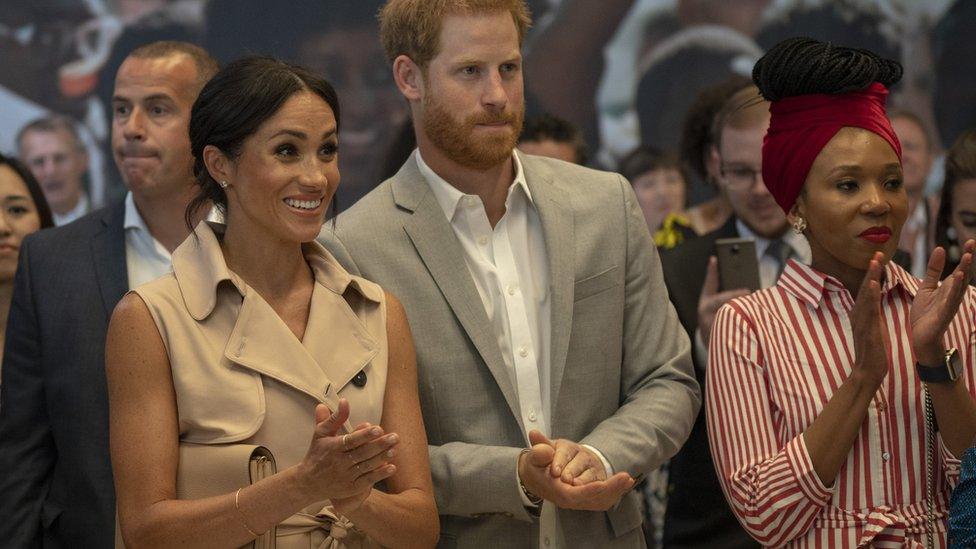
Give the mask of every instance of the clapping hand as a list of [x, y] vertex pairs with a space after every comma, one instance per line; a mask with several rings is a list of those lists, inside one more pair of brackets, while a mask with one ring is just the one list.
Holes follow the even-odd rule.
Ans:
[[853, 371], [864, 377], [865, 381], [876, 387], [880, 385], [888, 371], [888, 354], [889, 342], [887, 332], [884, 328], [881, 316], [881, 278], [883, 270], [884, 253], [876, 252], [870, 261], [869, 266], [858, 292], [850, 317], [855, 347], [855, 363]]
[[385, 434], [382, 428], [365, 423], [350, 433], [338, 435], [339, 430], [349, 417], [349, 405], [347, 399], [340, 399], [338, 409], [333, 414], [326, 405], [319, 404], [315, 410], [315, 428], [308, 452], [299, 466], [306, 488], [318, 499], [330, 499], [338, 512], [347, 512], [361, 505], [375, 483], [390, 477], [396, 472], [396, 466], [390, 462], [396, 454], [396, 448], [399, 441], [397, 434]]
[[956, 314], [970, 282], [973, 253], [976, 248], [976, 241], [970, 240], [964, 244], [964, 252], [956, 269], [940, 284], [939, 279], [945, 264], [946, 254], [944, 248], [938, 247], [931, 253], [925, 276], [918, 289], [911, 308], [910, 318], [912, 345], [917, 360], [922, 364], [933, 365], [940, 363], [944, 354], [942, 338], [950, 322]]
[[[518, 467], [521, 480], [529, 491], [561, 508], [568, 509], [599, 511], [607, 510], [617, 504], [622, 496], [634, 486], [634, 479], [622, 472], [607, 479], [600, 459], [578, 444], [561, 439], [552, 442], [539, 431], [533, 429], [530, 433], [531, 449], [520, 457]], [[579, 471], [577, 476], [570, 475], [567, 483], [562, 477], [565, 473]], [[552, 470], [558, 456], [561, 461], [558, 473]], [[586, 481], [580, 478], [585, 474]]]

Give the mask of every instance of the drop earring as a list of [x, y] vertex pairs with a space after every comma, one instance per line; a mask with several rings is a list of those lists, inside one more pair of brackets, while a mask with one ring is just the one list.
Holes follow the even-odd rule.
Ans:
[[792, 224], [792, 228], [795, 234], [801, 235], [807, 227], [807, 223], [804, 218], [798, 216]]
[[948, 261], [952, 263], [958, 263], [961, 259], [962, 253], [958, 242], [958, 238], [954, 227], [949, 226], [946, 230], [947, 241], [946, 253]]

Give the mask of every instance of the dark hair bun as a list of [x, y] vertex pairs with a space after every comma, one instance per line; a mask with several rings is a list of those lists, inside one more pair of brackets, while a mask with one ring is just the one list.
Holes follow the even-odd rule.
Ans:
[[810, 94], [841, 94], [864, 89], [875, 81], [889, 87], [901, 79], [904, 70], [898, 62], [883, 58], [867, 50], [840, 46], [803, 37], [786, 39], [772, 47], [754, 66], [752, 77], [762, 96], [770, 102], [789, 97]]

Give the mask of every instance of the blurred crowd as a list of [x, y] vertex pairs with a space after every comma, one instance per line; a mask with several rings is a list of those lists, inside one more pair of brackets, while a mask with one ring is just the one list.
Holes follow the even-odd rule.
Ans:
[[[755, 237], [762, 287], [773, 286], [787, 259], [810, 260], [804, 242], [791, 239], [786, 218], [762, 183], [761, 146], [769, 121], [768, 109], [745, 104], [743, 98], [756, 95], [751, 78], [752, 67], [768, 48], [787, 37], [803, 35], [871, 51], [902, 62], [906, 74], [889, 97], [889, 118], [901, 144], [908, 215], [894, 260], [916, 277], [923, 277], [933, 248], [947, 249], [946, 275], [954, 269], [963, 254], [962, 243], [976, 236], [976, 39], [976, 1], [812, 0], [535, 0], [529, 2], [535, 22], [524, 47], [527, 118], [517, 147], [523, 152], [621, 173], [630, 183], [660, 256], [669, 293], [693, 345], [699, 383], [703, 383], [709, 332], [717, 308], [737, 295], [719, 286], [712, 256], [716, 239], [737, 236]], [[101, 207], [122, 201], [134, 175], [115, 168], [128, 149], [111, 131], [118, 104], [115, 75], [131, 50], [159, 40], [181, 40], [201, 45], [221, 64], [253, 52], [292, 61], [328, 78], [341, 97], [341, 183], [335, 200], [338, 212], [347, 209], [399, 169], [417, 147], [407, 105], [397, 89], [377, 35], [377, 0], [278, 3], [262, 0], [9, 0], [0, 14], [0, 174], [0, 338], [5, 331], [18, 250], [24, 236], [44, 228], [68, 224]], [[709, 455], [704, 416], [700, 414], [689, 441], [672, 461], [643, 480], [644, 530], [652, 546], [739, 546], [751, 543], [726, 506]], [[168, 265], [169, 253], [158, 249], [158, 262]], [[703, 530], [715, 533], [715, 543], [703, 542]], [[155, 222], [183, 220], [160, 213]]]

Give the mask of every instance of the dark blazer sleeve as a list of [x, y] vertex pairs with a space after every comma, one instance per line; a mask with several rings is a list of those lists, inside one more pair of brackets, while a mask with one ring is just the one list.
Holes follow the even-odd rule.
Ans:
[[39, 547], [41, 543], [42, 506], [45, 499], [56, 453], [44, 397], [44, 375], [41, 362], [40, 336], [34, 300], [31, 260], [31, 236], [22, 242], [7, 327], [0, 383], [0, 472], [0, 538], [5, 547]]

